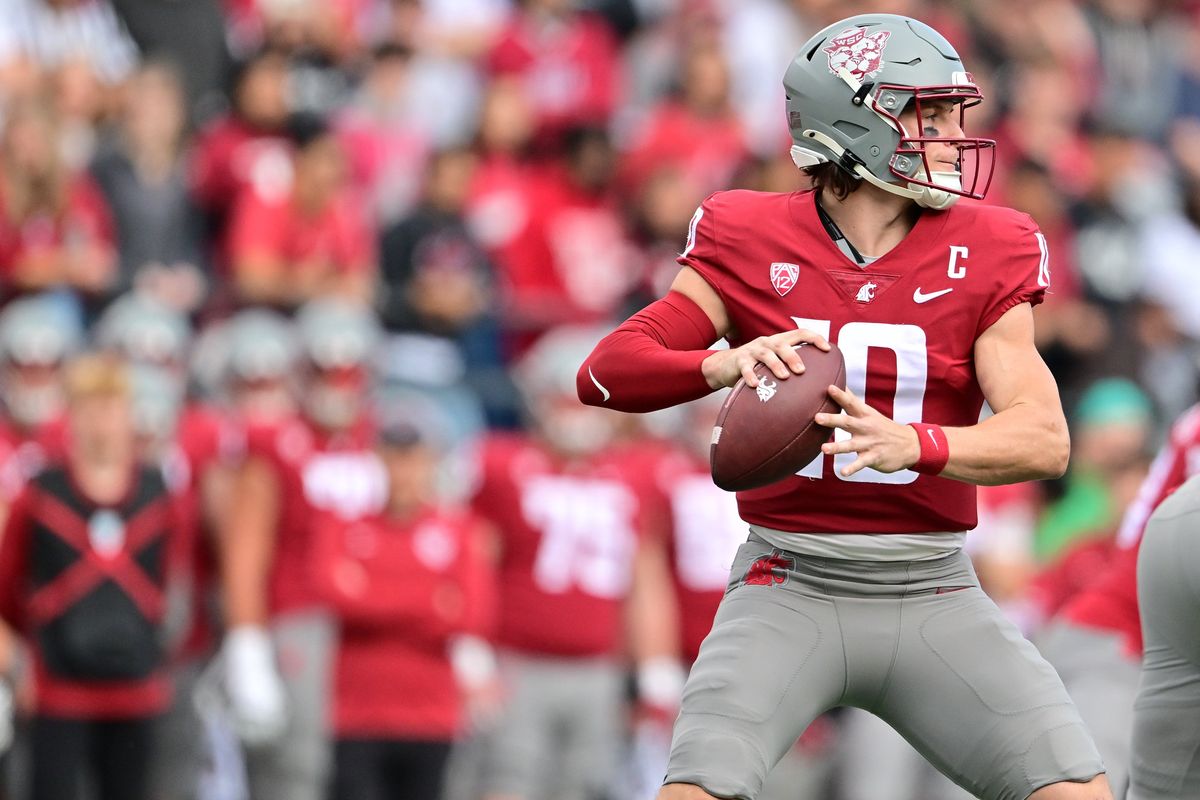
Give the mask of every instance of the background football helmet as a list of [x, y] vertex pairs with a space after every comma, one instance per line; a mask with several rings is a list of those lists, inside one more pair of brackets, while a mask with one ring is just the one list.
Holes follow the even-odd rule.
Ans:
[[334, 299], [320, 299], [308, 302], [296, 315], [296, 327], [302, 352], [309, 368], [308, 379], [302, 395], [303, 408], [311, 420], [328, 430], [340, 430], [351, 426], [365, 409], [373, 357], [383, 334], [369, 309]]
[[153, 365], [183, 372], [192, 333], [190, 324], [185, 316], [149, 297], [136, 293], [128, 293], [111, 304], [96, 324], [95, 339], [100, 347], [114, 351], [132, 363]]
[[0, 314], [0, 397], [11, 420], [22, 428], [32, 429], [60, 414], [65, 406], [60, 371], [61, 366], [80, 346], [82, 333], [53, 295], [35, 295], [17, 299], [8, 304]]

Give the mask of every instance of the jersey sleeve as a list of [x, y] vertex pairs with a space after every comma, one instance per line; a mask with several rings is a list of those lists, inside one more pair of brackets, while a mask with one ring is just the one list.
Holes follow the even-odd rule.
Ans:
[[1011, 230], [994, 244], [1000, 253], [992, 287], [976, 332], [977, 336], [983, 333], [1011, 308], [1027, 302], [1034, 306], [1042, 302], [1050, 283], [1049, 251], [1046, 239], [1028, 214], [1019, 214]]
[[721, 193], [715, 193], [707, 198], [696, 211], [689, 224], [686, 245], [676, 261], [682, 266], [689, 267], [702, 276], [725, 301], [723, 271], [717, 237], [716, 219]]

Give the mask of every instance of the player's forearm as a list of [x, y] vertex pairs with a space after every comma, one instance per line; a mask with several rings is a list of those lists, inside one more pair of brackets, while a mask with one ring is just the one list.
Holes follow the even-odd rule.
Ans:
[[226, 625], [231, 628], [239, 626], [260, 626], [266, 623], [268, 616], [266, 594], [270, 557], [269, 548], [246, 542], [241, 546], [226, 550], [223, 568], [223, 577], [226, 611]]
[[580, 368], [577, 377], [577, 390], [582, 403], [628, 412], [648, 412], [697, 399], [714, 391], [700, 367], [711, 352], [707, 349], [717, 338], [712, 323], [691, 300], [673, 292], [636, 314], [602, 340]]
[[992, 485], [1060, 477], [1065, 472], [1069, 456], [1069, 436], [1065, 420], [1059, 412], [1039, 409], [1029, 404], [1016, 404], [974, 426], [944, 429], [951, 454], [942, 476], [970, 483]]
[[275, 550], [275, 533], [279, 515], [279, 491], [274, 474], [268, 465], [256, 458], [251, 458], [241, 467], [233, 489], [230, 510], [220, 531], [218, 542], [228, 626], [265, 624], [268, 617], [268, 587]]

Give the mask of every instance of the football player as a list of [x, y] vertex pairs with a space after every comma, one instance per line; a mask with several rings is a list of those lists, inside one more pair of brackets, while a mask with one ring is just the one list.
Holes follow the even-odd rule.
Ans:
[[1165, 447], [1158, 453], [1133, 503], [1128, 507], [1116, 536], [1116, 549], [1103, 571], [1064, 605], [1058, 615], [1037, 642], [1058, 671], [1093, 734], [1110, 770], [1110, 782], [1119, 793], [1125, 784], [1130, 766], [1131, 735], [1134, 705], [1143, 658], [1143, 629], [1139, 618], [1137, 566], [1139, 547], [1151, 513], [1190, 477], [1200, 472], [1200, 404], [1186, 411], [1172, 426]]
[[[480, 445], [478, 486], [472, 507], [498, 531], [498, 602], [496, 630], [499, 670], [507, 701], [498, 721], [486, 737], [485, 797], [491, 800], [581, 800], [602, 796], [617, 769], [624, 717], [624, 612], [628, 603], [654, 607], [654, 588], [668, 587], [670, 579], [660, 548], [649, 548], [645, 530], [645, 493], [628, 454], [613, 447], [618, 413], [581, 406], [574, 395], [573, 377], [577, 365], [601, 336], [592, 328], [560, 327], [545, 335], [518, 363], [517, 382], [530, 405], [531, 435], [495, 434]], [[630, 634], [631, 641], [664, 644], [664, 654], [675, 642], [638, 630]], [[655, 613], [630, 614], [631, 621], [652, 626], [662, 618]], [[634, 656], [645, 662], [655, 655], [639, 651]]]
[[374, 449], [372, 426], [365, 412], [369, 361], [379, 334], [369, 311], [343, 301], [323, 300], [304, 305], [296, 319], [305, 370], [301, 413], [247, 431], [247, 456], [234, 479], [232, 497], [220, 540], [228, 628], [222, 648], [225, 681], [235, 728], [247, 746], [247, 769], [251, 796], [257, 799], [316, 800], [322, 798], [331, 760], [325, 728], [329, 670], [335, 636], [331, 621], [313, 581], [313, 529], [318, 510], [347, 519], [378, 512], [386, 497], [386, 471]]
[[1200, 563], [1197, 528], [1200, 517], [1200, 478], [1192, 477], [1156, 509], [1148, 522], [1138, 558], [1137, 585], [1145, 643], [1140, 682], [1134, 704], [1130, 783], [1126, 800], [1161, 800], [1196, 796], [1200, 791], [1200, 770], [1195, 757], [1200, 742], [1200, 725], [1197, 721], [1197, 688], [1200, 684], [1200, 650], [1195, 632], [1196, 615], [1200, 607], [1197, 597], [1197, 567]]
[[[63, 365], [81, 343], [81, 332], [66, 317], [52, 295], [25, 296], [12, 301], [0, 313], [0, 402], [4, 406], [0, 418], [0, 524], [4, 520], [12, 503], [25, 488], [30, 478], [51, 461], [61, 457], [66, 446], [65, 396], [62, 378]], [[12, 724], [15, 641], [7, 626], [0, 624], [0, 753], [6, 753], [12, 741], [14, 732]]]
[[[576, 378], [579, 395], [588, 404], [640, 412], [684, 402], [744, 379], [757, 387], [753, 367], [762, 361], [779, 380], [804, 371], [797, 343], [825, 350], [836, 341], [846, 361], [847, 389], [827, 389], [844, 413], [815, 415], [837, 434], [795, 477], [739, 495], [740, 514], [752, 530], [733, 565], [733, 579], [685, 686], [661, 800], [757, 797], [765, 774], [813, 719], [832, 706], [855, 705], [882, 717], [955, 782], [982, 798], [1099, 799], [1111, 797], [1097, 749], [1054, 670], [981, 591], [961, 544], [976, 521], [975, 485], [1055, 477], [1065, 470], [1070, 444], [1055, 382], [1034, 347], [1032, 310], [1050, 284], [1045, 239], [1029, 217], [1004, 207], [954, 202], [983, 196], [990, 181], [993, 143], [964, 134], [964, 110], [983, 99], [952, 45], [933, 29], [912, 18], [869, 13], [824, 28], [803, 46], [784, 76], [794, 161], [812, 178], [813, 191], [780, 194], [737, 191], [714, 194], [695, 213], [672, 291], [617, 328], [584, 362]], [[979, 423], [985, 399], [996, 414]], [[708, 350], [722, 336], [732, 348]]]

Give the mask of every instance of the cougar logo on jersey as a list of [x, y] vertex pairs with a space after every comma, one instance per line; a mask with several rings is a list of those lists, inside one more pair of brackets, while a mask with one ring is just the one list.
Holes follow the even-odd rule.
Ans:
[[868, 282], [859, 289], [855, 299], [857, 302], [864, 303], [869, 303], [874, 299], [877, 286], [877, 284], [873, 282]]
[[777, 383], [767, 378], [762, 378], [756, 388], [756, 392], [760, 402], [764, 403], [770, 400], [776, 394], [777, 388]]
[[763, 585], [768, 586], [781, 585], [787, 582], [789, 572], [794, 566], [794, 560], [776, 553], [766, 557], [760, 558], [751, 564], [742, 581], [744, 585]]
[[828, 56], [829, 70], [835, 75], [844, 67], [858, 80], [873, 76], [883, 67], [883, 49], [890, 35], [890, 31], [880, 31], [867, 36], [864, 28], [852, 27], [836, 35], [823, 50]]
[[785, 297], [795, 286], [798, 278], [799, 266], [793, 263], [775, 262], [770, 265], [770, 275], [772, 284], [779, 295]]

